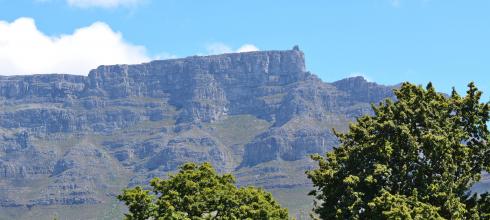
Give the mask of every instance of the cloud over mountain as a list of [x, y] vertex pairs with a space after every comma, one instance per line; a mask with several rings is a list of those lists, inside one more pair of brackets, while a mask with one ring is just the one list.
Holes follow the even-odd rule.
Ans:
[[207, 54], [217, 54], [232, 53], [239, 52], [237, 53], [244, 52], [259, 51], [260, 49], [255, 46], [256, 45], [250, 44], [245, 44], [241, 46], [237, 49], [234, 49], [230, 46], [226, 44], [219, 42], [215, 43], [213, 43], [206, 45]]
[[89, 70], [103, 64], [134, 63], [149, 61], [151, 59], [147, 56], [145, 47], [129, 43], [125, 41], [121, 33], [114, 31], [106, 24], [102, 22], [96, 22], [88, 26], [77, 29], [72, 34], [64, 34], [56, 36], [50, 36], [44, 33], [37, 28], [33, 18], [19, 18], [12, 22], [0, 21], [0, 75], [34, 74], [49, 73], [56, 73], [87, 74]]

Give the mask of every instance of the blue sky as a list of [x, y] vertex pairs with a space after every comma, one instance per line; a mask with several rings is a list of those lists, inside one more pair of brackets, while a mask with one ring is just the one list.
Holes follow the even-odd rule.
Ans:
[[235, 1], [221, 0], [0, 0], [0, 75], [54, 72], [63, 72], [83, 74], [100, 64], [123, 63], [135, 63], [161, 58], [183, 57], [198, 54], [202, 55], [215, 53], [257, 49], [263, 50], [288, 49], [297, 44], [306, 54], [308, 69], [328, 82], [355, 75], [362, 75], [372, 81], [384, 84], [395, 84], [405, 80], [424, 84], [431, 80], [439, 90], [449, 92], [452, 86], [463, 92], [468, 81], [475, 81], [480, 88], [490, 94], [490, 0], [320, 0], [316, 1], [258, 0]]

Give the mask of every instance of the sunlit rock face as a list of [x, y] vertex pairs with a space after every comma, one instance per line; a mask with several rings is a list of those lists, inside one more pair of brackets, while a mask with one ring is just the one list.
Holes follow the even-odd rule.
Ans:
[[157, 61], [136, 65], [99, 66], [86, 76], [59, 74], [19, 76], [0, 76], [0, 207], [26, 207], [72, 205], [109, 204], [122, 188], [146, 183], [154, 177], [165, 177], [187, 161], [212, 162], [219, 172], [233, 172], [237, 177], [239, 185], [256, 185], [270, 189], [303, 187], [310, 186], [303, 172], [315, 165], [307, 158], [310, 154], [326, 152], [338, 144], [331, 128], [344, 132], [349, 123], [359, 116], [371, 113], [369, 105], [393, 97], [392, 88], [371, 83], [360, 77], [341, 80], [333, 83], [324, 83], [316, 76], [306, 70], [304, 53], [297, 48], [291, 50], [238, 53]]

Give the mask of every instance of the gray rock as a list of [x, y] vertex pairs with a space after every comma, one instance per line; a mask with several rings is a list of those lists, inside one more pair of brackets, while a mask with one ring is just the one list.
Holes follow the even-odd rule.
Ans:
[[142, 64], [101, 66], [93, 70], [86, 77], [59, 74], [21, 76], [0, 76], [0, 101], [2, 108], [0, 115], [0, 207], [78, 205], [110, 203], [123, 187], [147, 183], [152, 177], [165, 177], [186, 162], [211, 162], [219, 172], [235, 172], [239, 185], [252, 184], [268, 188], [289, 188], [309, 185], [303, 171], [315, 166], [308, 158], [309, 154], [324, 153], [338, 144], [330, 129], [345, 130], [349, 122], [361, 115], [371, 113], [369, 105], [394, 96], [390, 87], [375, 84], [358, 77], [327, 84], [306, 70], [303, 52], [297, 46], [292, 50], [251, 52], [155, 61]]

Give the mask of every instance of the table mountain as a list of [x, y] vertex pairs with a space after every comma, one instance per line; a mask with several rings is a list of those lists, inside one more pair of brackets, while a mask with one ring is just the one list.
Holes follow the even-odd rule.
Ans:
[[338, 144], [331, 128], [345, 132], [349, 123], [358, 116], [371, 113], [370, 104], [393, 98], [392, 87], [379, 85], [357, 76], [328, 84], [306, 70], [304, 53], [296, 47], [291, 50], [250, 52], [154, 61], [137, 65], [121, 65], [101, 66], [84, 76], [57, 74], [14, 76], [0, 76], [0, 218], [37, 218], [41, 215], [50, 220], [54, 215], [87, 218], [113, 218], [121, 215], [121, 210], [114, 198], [124, 187], [145, 184], [154, 177], [165, 177], [187, 161], [203, 162], [208, 160], [221, 172], [233, 172], [241, 185], [255, 185], [277, 192], [289, 192], [310, 187], [304, 171], [314, 166], [307, 156], [316, 153], [324, 153]]

